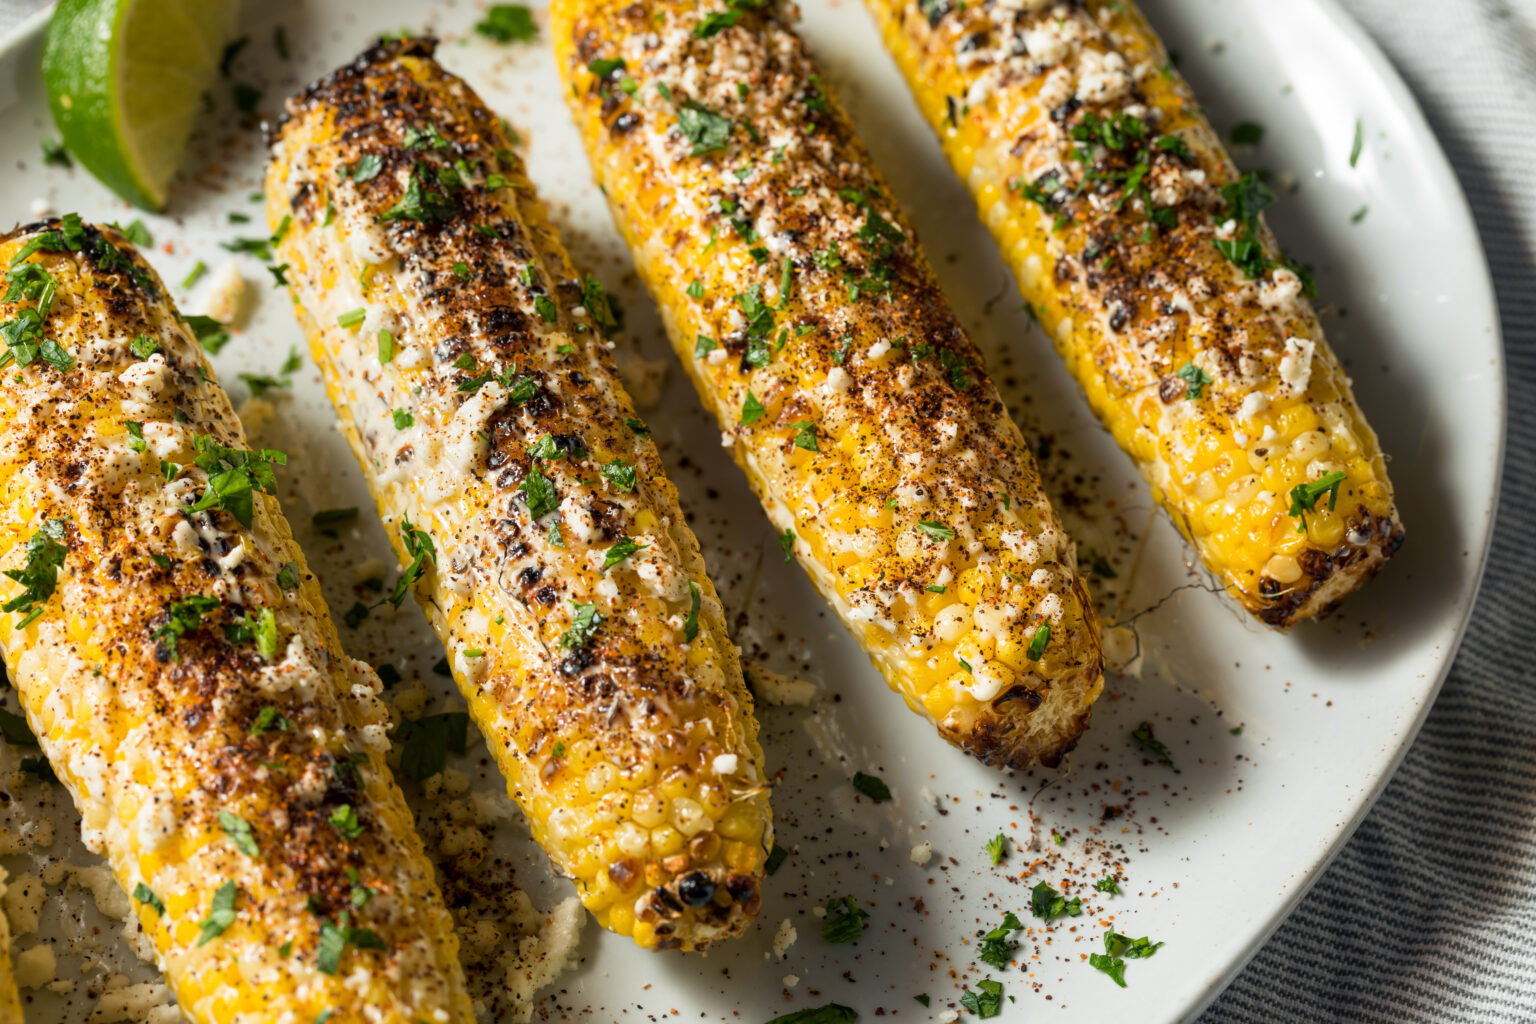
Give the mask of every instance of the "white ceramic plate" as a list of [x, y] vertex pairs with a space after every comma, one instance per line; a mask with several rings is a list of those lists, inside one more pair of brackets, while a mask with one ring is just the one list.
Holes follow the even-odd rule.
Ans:
[[[772, 532], [680, 374], [672, 373], [662, 405], [648, 413], [748, 655], [823, 687], [821, 710], [762, 710], [781, 843], [795, 852], [769, 883], [760, 922], [745, 938], [704, 958], [649, 954], [593, 929], [582, 943], [583, 965], [553, 985], [541, 1008], [558, 1019], [758, 1021], [830, 1001], [903, 1020], [927, 1020], [957, 1006], [962, 987], [989, 975], [1005, 984], [1004, 1019], [1187, 1019], [1209, 1002], [1296, 902], [1362, 817], [1412, 739], [1449, 665], [1473, 601], [1495, 505], [1504, 421], [1503, 363], [1494, 302], [1482, 252], [1456, 181], [1412, 98], [1376, 48], [1329, 0], [1149, 0], [1146, 6], [1221, 128], [1252, 120], [1267, 127], [1262, 145], [1238, 158], [1298, 182], [1269, 218], [1289, 251], [1316, 267], [1331, 337], [1388, 452], [1408, 533], [1407, 546], [1381, 576], [1331, 621], [1279, 637], [1238, 616], [1186, 568], [1186, 552], [1023, 313], [1008, 274], [856, 1], [807, 2], [805, 32], [918, 228], [949, 295], [989, 358], [1026, 432], [1050, 438], [1046, 470], [1080, 543], [1108, 554], [1119, 576], [1095, 584], [1106, 622], [1135, 625], [1143, 655], [1134, 673], [1113, 676], [1088, 732], [1064, 771], [999, 776], [947, 747], [900, 705], [794, 567], [782, 565]], [[259, 217], [260, 136], [231, 109], [231, 82], [259, 84], [267, 116], [297, 87], [355, 54], [373, 33], [407, 27], [442, 33], [441, 56], [524, 134], [530, 168], [575, 256], [620, 292], [633, 339], [648, 357], [670, 360], [653, 309], [630, 272], [565, 110], [546, 41], [501, 47], [467, 33], [482, 7], [465, 1], [373, 0], [368, 4], [308, 2], [248, 4], [249, 45], [217, 88], [196, 161], [166, 217], [145, 217], [156, 241], [150, 257], [174, 286], [195, 262], [237, 259], [259, 298], [248, 326], [214, 362], [238, 399], [237, 371], [273, 372], [301, 334], [258, 261], [223, 253], [218, 242], [266, 233], [260, 224], [230, 224], [230, 211]], [[355, 601], [355, 564], [390, 555], [313, 371], [307, 369], [258, 439], [292, 453], [282, 498], [339, 614]], [[35, 20], [4, 48], [0, 129], [12, 158], [0, 170], [0, 221], [31, 220], [34, 199], [102, 221], [135, 216], [82, 172], [41, 166], [37, 138], [52, 132], [35, 69], [41, 23]], [[375, 618], [345, 635], [353, 654], [424, 677], [449, 707], [461, 705], [430, 667], [441, 652], [411, 608], [392, 623]], [[1040, 879], [1084, 900], [1085, 915], [1025, 933], [1017, 966], [977, 971], [975, 937], [1013, 909], [1028, 922], [1029, 888]], [[1124, 991], [1084, 962], [1109, 927], [1167, 942], [1153, 960], [1131, 962]], [[840, 947], [821, 941], [815, 907], [849, 894], [872, 913], [863, 941]], [[568, 893], [524, 837], [498, 840], [524, 884], [546, 903]], [[111, 932], [63, 957], [59, 977], [74, 977], [82, 959], [148, 979]], [[72, 998], [34, 994], [32, 1024], [83, 1019], [92, 1002], [82, 987]], [[316, 508], [364, 505], [358, 524], [331, 540], [304, 526]], [[858, 799], [848, 780], [856, 769], [884, 776], [896, 797], [880, 807]], [[1129, 733], [1149, 720], [1180, 771], [1146, 760]], [[83, 864], [67, 800], [51, 855]], [[483, 789], [501, 788], [478, 746], [460, 763]], [[999, 868], [990, 865], [983, 843], [1001, 830], [1018, 844]], [[800, 935], [782, 962], [770, 954], [774, 932], [788, 918]], [[1124, 874], [1119, 897], [1092, 890], [1111, 862]], [[63, 917], [89, 901], [71, 889], [50, 899]], [[916, 843], [932, 843], [934, 860], [920, 868], [908, 854]], [[1348, 160], [1358, 118], [1365, 143], [1356, 168]], [[285, 61], [271, 43], [280, 23], [293, 50]], [[38, 862], [8, 858], [13, 876]]]

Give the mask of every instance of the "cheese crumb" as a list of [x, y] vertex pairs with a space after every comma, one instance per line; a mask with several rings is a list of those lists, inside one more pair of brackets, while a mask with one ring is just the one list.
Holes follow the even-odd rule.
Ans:
[[233, 261], [225, 261], [210, 275], [196, 305], [202, 313], [225, 325], [235, 324], [240, 318], [248, 291], [247, 283], [240, 273], [239, 266]]
[[14, 961], [14, 977], [18, 986], [25, 989], [36, 989], [42, 987], [54, 979], [57, 967], [57, 959], [51, 943], [43, 942], [18, 954]]
[[773, 954], [782, 960], [786, 957], [788, 949], [797, 939], [797, 932], [790, 920], [786, 917], [781, 923], [775, 934], [772, 945]]
[[909, 855], [912, 862], [919, 866], [925, 866], [930, 862], [933, 852], [931, 843], [927, 842], [923, 842], [915, 845], [912, 847]]

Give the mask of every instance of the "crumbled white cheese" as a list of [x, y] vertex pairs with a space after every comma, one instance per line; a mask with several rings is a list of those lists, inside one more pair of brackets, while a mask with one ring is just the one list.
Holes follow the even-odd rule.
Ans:
[[748, 671], [755, 693], [766, 704], [780, 706], [811, 706], [818, 693], [817, 687], [810, 683], [785, 676], [758, 664], [752, 664]]
[[38, 989], [54, 979], [57, 968], [57, 959], [51, 943], [43, 942], [16, 955], [13, 968], [15, 981], [21, 989]]
[[1304, 393], [1310, 381], [1311, 366], [1316, 345], [1312, 340], [1298, 337], [1290, 337], [1286, 339], [1284, 352], [1279, 363], [1279, 374], [1285, 386], [1294, 394]]
[[531, 1013], [534, 997], [541, 988], [575, 963], [586, 912], [578, 900], [573, 897], [560, 902], [545, 918], [538, 934], [521, 937], [508, 959], [505, 983], [515, 1011], [524, 1020]]
[[728, 753], [716, 756], [712, 763], [713, 770], [719, 775], [729, 775], [735, 773], [739, 766], [739, 758], [737, 754]]
[[927, 842], [923, 842], [914, 845], [911, 849], [909, 855], [911, 862], [919, 866], [926, 866], [931, 860], [933, 853], [932, 843]]
[[1238, 419], [1244, 421], [1249, 420], [1269, 407], [1268, 397], [1262, 392], [1255, 391], [1246, 395], [1238, 410]]
[[242, 313], [248, 291], [247, 283], [241, 274], [237, 263], [231, 260], [223, 263], [210, 274], [193, 308], [201, 309], [202, 315], [208, 316], [222, 324], [228, 325], [236, 323]]
[[44, 889], [41, 879], [31, 874], [22, 874], [9, 883], [0, 903], [9, 922], [13, 937], [29, 934], [36, 931], [42, 906], [44, 902]]
[[[113, 1024], [130, 1021], [140, 1024], [159, 1019], [158, 1012], [163, 1007], [168, 1007], [173, 997], [165, 984], [156, 982], [145, 982], [139, 984], [123, 985], [105, 990], [88, 1020], [86, 1024]], [[169, 1006], [172, 1011], [177, 1012], [174, 1006]]]
[[797, 939], [797, 932], [790, 919], [784, 918], [775, 934], [772, 945], [773, 953], [781, 960], [786, 957], [788, 949]]

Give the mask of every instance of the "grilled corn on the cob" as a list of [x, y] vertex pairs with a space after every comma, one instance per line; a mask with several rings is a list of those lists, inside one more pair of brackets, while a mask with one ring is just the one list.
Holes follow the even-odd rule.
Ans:
[[945, 738], [990, 763], [1056, 762], [1078, 737], [1102, 684], [1098, 625], [1075, 560], [1027, 446], [939, 289], [909, 227], [788, 21], [790, 7], [744, 0], [555, 0], [551, 28], [571, 105], [614, 216], [666, 318], [675, 347], [783, 539], [910, 708], [934, 721]]
[[742, 930], [756, 912], [771, 832], [767, 787], [751, 701], [718, 599], [653, 444], [617, 377], [603, 334], [614, 318], [599, 286], [576, 275], [512, 149], [506, 129], [465, 84], [436, 64], [430, 40], [381, 44], [294, 100], [273, 139], [267, 209], [315, 357], [418, 596], [450, 652], [452, 671], [537, 838], [601, 923], [647, 947], [697, 949]]
[[1275, 197], [1255, 175], [1240, 175], [1136, 5], [1126, 0], [1002, 0], [969, 4], [940, 0], [865, 0], [958, 175], [969, 185], [1023, 292], [1102, 421], [1138, 465], [1177, 525], [1231, 596], [1259, 619], [1280, 629], [1327, 612], [1379, 569], [1403, 541], [1384, 458], [1308, 300], [1311, 286], [1304, 269], [1283, 259], [1259, 212]]
[[469, 1022], [472, 1018], [449, 916], [405, 804], [384, 762], [388, 723], [373, 670], [344, 656], [322, 598], [271, 492], [281, 453], [249, 450], [242, 428], [160, 281], [118, 234], [71, 217], [15, 230], [0, 240], [0, 265], [8, 265], [0, 352], [0, 648], [39, 742], [80, 809], [86, 844], [103, 854], [134, 904], [184, 1012], [193, 1021]]

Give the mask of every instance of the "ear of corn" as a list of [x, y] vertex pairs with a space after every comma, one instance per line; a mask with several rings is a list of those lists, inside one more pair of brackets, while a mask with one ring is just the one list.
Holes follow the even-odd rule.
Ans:
[[259, 1020], [465, 1024], [472, 1020], [451, 923], [406, 805], [384, 762], [388, 724], [374, 671], [344, 655], [321, 595], [272, 493], [280, 453], [251, 452], [239, 422], [162, 284], [118, 234], [70, 218], [18, 230], [0, 239], [0, 265], [11, 264], [5, 296], [0, 412], [0, 648], [38, 741], [81, 812], [86, 845], [103, 854], [130, 898], [183, 1010], [194, 1023]]
[[791, 553], [911, 708], [933, 720], [947, 739], [991, 764], [1055, 763], [1078, 737], [1102, 685], [1098, 625], [1074, 557], [1027, 447], [943, 296], [905, 220], [779, 5], [613, 0], [555, 0], [550, 13], [557, 60], [595, 172], [644, 280], [661, 306], [675, 348]]
[[295, 100], [274, 139], [267, 183], [269, 213], [312, 351], [420, 600], [448, 649], [455, 679], [541, 845], [601, 923], [647, 947], [697, 949], [741, 931], [757, 911], [771, 832], [765, 773], [751, 703], [720, 604], [655, 449], [620, 383], [602, 331], [613, 319], [599, 287], [579, 279], [555, 237], [501, 123], [462, 82], [441, 70], [426, 40], [378, 46]]
[[1327, 612], [1379, 569], [1404, 538], [1381, 451], [1309, 302], [1306, 270], [1284, 259], [1259, 212], [1275, 196], [1255, 175], [1240, 175], [1134, 2], [1026, 0], [995, 5], [909, 0], [865, 0], [958, 175], [969, 185], [1025, 296], [1104, 424], [1147, 476], [1156, 497], [1232, 597], [1259, 619], [1279, 629]]

